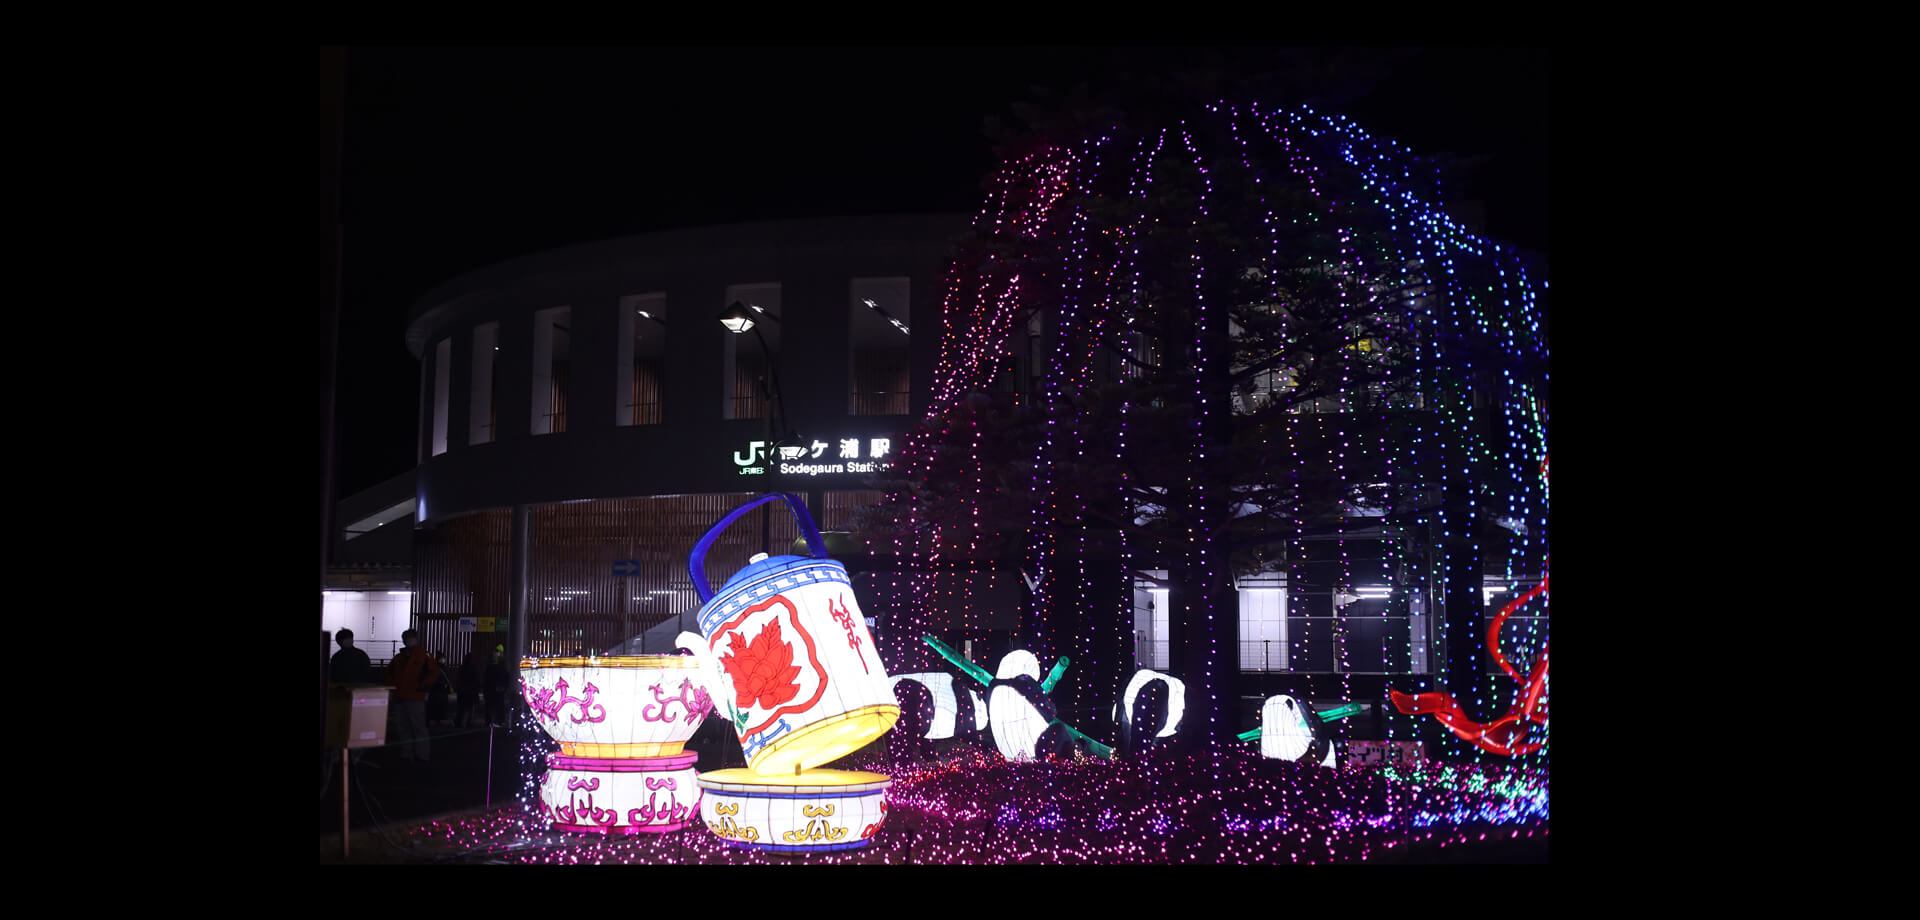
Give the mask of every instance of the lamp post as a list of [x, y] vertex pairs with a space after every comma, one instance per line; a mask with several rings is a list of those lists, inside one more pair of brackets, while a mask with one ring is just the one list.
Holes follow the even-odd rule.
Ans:
[[[759, 341], [766, 364], [766, 373], [760, 380], [763, 392], [769, 403], [766, 419], [767, 443], [767, 492], [776, 491], [775, 478], [780, 445], [787, 437], [783, 403], [780, 394], [774, 356], [758, 326], [761, 316], [778, 322], [778, 318], [735, 301], [719, 315], [720, 322], [731, 334], [742, 335], [751, 330]], [[771, 555], [771, 504], [761, 506], [761, 553]]]

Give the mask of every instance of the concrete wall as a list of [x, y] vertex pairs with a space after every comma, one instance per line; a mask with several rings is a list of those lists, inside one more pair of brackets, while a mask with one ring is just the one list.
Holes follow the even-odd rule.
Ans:
[[[718, 322], [728, 284], [779, 282], [782, 303], [777, 370], [790, 427], [810, 440], [894, 438], [914, 416], [848, 416], [850, 374], [849, 310], [853, 278], [909, 276], [915, 368], [932, 368], [937, 357], [940, 309], [951, 242], [967, 228], [961, 216], [864, 218], [755, 224], [633, 237], [531, 256], [455, 279], [423, 300], [408, 328], [409, 345], [431, 365], [440, 340], [452, 338], [448, 417], [462, 421], [471, 417], [472, 338], [478, 325], [499, 321], [499, 383], [494, 395], [500, 427], [492, 443], [470, 446], [455, 436], [448, 452], [421, 463], [417, 485], [430, 522], [481, 509], [579, 499], [764, 489], [766, 477], [743, 477], [730, 457], [766, 435], [765, 420], [721, 418], [722, 362], [727, 333]], [[663, 425], [617, 426], [614, 421], [622, 297], [664, 291], [667, 331]], [[571, 307], [571, 370], [565, 433], [537, 435], [530, 433], [538, 311]], [[848, 474], [774, 482], [785, 490], [859, 489], [861, 476]], [[927, 403], [925, 372], [915, 376], [912, 407], [917, 414]]]

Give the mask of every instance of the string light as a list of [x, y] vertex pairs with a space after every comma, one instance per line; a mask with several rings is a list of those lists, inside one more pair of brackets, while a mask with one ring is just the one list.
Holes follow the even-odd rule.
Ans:
[[[1290, 462], [1280, 481], [1298, 497], [1327, 482], [1357, 496], [1324, 534], [1339, 593], [1352, 594], [1359, 583], [1397, 585], [1384, 601], [1304, 613], [1332, 631], [1289, 629], [1288, 668], [1313, 667], [1308, 651], [1331, 639], [1337, 696], [1351, 699], [1358, 671], [1422, 671], [1412, 683], [1423, 689], [1476, 653], [1477, 637], [1459, 634], [1468, 617], [1445, 601], [1479, 593], [1478, 569], [1503, 571], [1516, 589], [1541, 572], [1546, 552], [1545, 494], [1521, 473], [1544, 452], [1544, 373], [1535, 380], [1520, 368], [1545, 366], [1538, 285], [1519, 254], [1473, 235], [1436, 205], [1446, 194], [1435, 165], [1337, 115], [1221, 101], [1140, 131], [1102, 130], [1077, 143], [1041, 147], [1010, 159], [992, 177], [974, 228], [986, 252], [953, 261], [933, 396], [923, 440], [980, 452], [981, 418], [955, 412], [970, 394], [991, 388], [1025, 320], [1044, 307], [1034, 414], [1042, 420], [1032, 454], [1026, 562], [1033, 575], [1025, 645], [1041, 656], [1070, 655], [1092, 674], [1131, 631], [1131, 602], [1109, 608], [1093, 593], [1091, 483], [1076, 474], [1093, 464], [1087, 427], [1067, 424], [1063, 413], [1102, 379], [1127, 380], [1141, 373], [1123, 360], [1102, 360], [1101, 342], [1120, 341], [1155, 373], [1186, 368], [1193, 413], [1179, 443], [1141, 446], [1191, 458], [1179, 488], [1188, 501], [1167, 511], [1182, 520], [1186, 585], [1212, 585], [1227, 575], [1215, 520], [1229, 500], [1207, 426], [1230, 409], [1204, 381], [1224, 358], [1204, 335], [1226, 306], [1210, 300], [1221, 272], [1253, 270], [1288, 329], [1306, 329], [1287, 272], [1306, 266], [1331, 293], [1329, 327], [1357, 340], [1334, 367], [1326, 405], [1294, 405], [1283, 424], [1264, 426], [1258, 441]], [[929, 448], [925, 465], [907, 470], [936, 491], [943, 475], [958, 476], [964, 514], [928, 516], [910, 500], [899, 502], [898, 558], [954, 577], [930, 583], [894, 577], [895, 606], [919, 610], [930, 625], [937, 611], [960, 611], [957, 627], [974, 635], [982, 607], [959, 560], [977, 561], [983, 504], [994, 498], [986, 464], [947, 454], [937, 472]], [[1229, 221], [1247, 246], [1231, 267], [1197, 246], [1187, 258], [1189, 340], [1185, 365], [1164, 365], [1139, 338], [1165, 290], [1148, 287], [1144, 251], [1177, 233], [1164, 212], [1140, 208], [1178, 166], [1194, 177], [1183, 213], [1193, 240], [1210, 221]], [[1173, 668], [1217, 673], [1239, 663], [1224, 653], [1236, 611], [1217, 608], [1211, 591], [1177, 591], [1173, 622], [1190, 654]], [[1279, 522], [1296, 576], [1314, 526], [1297, 501]], [[1197, 721], [1218, 738], [1234, 701], [1205, 690], [1193, 701]], [[1121, 398], [1113, 438], [1124, 456], [1137, 445], [1140, 402]], [[1518, 662], [1544, 644], [1544, 617], [1516, 617]], [[1491, 543], [1481, 537], [1480, 514], [1491, 505], [1517, 527]], [[1147, 549], [1122, 526], [1113, 549], [1128, 572]], [[896, 643], [897, 670], [930, 663], [916, 643]], [[1503, 676], [1492, 669], [1466, 702], [1481, 706]], [[1108, 700], [1089, 707], [1089, 682], [1074, 682], [1073, 707], [1105, 712]], [[1126, 491], [1165, 485], [1139, 481], [1123, 461], [1115, 481]], [[1276, 374], [1268, 398], [1299, 385]], [[1296, 582], [1287, 607], [1299, 608], [1308, 596]], [[1297, 248], [1317, 238], [1328, 240], [1324, 251]], [[1409, 723], [1388, 721], [1389, 738]]]
[[[1373, 769], [1336, 768], [1264, 758], [1247, 745], [1205, 759], [1159, 747], [1131, 760], [1075, 758], [1012, 763], [982, 751], [935, 763], [891, 763], [877, 759], [855, 765], [894, 777], [884, 794], [887, 820], [861, 849], [794, 854], [734, 846], [701, 829], [613, 837], [554, 833], [532, 815], [512, 808], [395, 828], [399, 839], [432, 860], [558, 865], [645, 864], [764, 865], [1146, 864], [1184, 862], [1244, 865], [1346, 863], [1406, 859], [1409, 849], [1429, 854], [1509, 840], [1545, 841], [1549, 837], [1547, 776], [1524, 763], [1434, 764]], [[1207, 784], [1207, 769], [1219, 770], [1224, 783]]]
[[[1193, 586], [1215, 586], [1231, 575], [1220, 509], [1235, 505], [1216, 433], [1236, 409], [1210, 380], [1232, 371], [1229, 354], [1207, 331], [1233, 328], [1217, 282], [1251, 266], [1282, 315], [1308, 307], [1289, 284], [1332, 286], [1332, 329], [1357, 336], [1391, 318], [1379, 339], [1402, 360], [1382, 405], [1363, 393], [1365, 359], [1338, 350], [1326, 405], [1293, 405], [1258, 440], [1290, 463], [1279, 479], [1298, 497], [1324, 482], [1387, 487], [1381, 509], [1395, 533], [1341, 514], [1327, 533], [1339, 591], [1388, 584], [1393, 609], [1423, 599], [1483, 598], [1482, 571], [1498, 573], [1515, 599], [1545, 578], [1547, 552], [1547, 379], [1541, 296], [1547, 289], [1517, 254], [1473, 235], [1444, 213], [1438, 168], [1342, 119], [1311, 110], [1220, 104], [1130, 134], [1115, 130], [1015, 156], [995, 172], [974, 225], [977, 247], [954, 258], [945, 292], [931, 404], [920, 428], [904, 439], [897, 466], [909, 484], [888, 494], [898, 569], [883, 581], [900, 637], [955, 629], [974, 637], [991, 625], [974, 584], [988, 559], [981, 543], [999, 496], [991, 413], [971, 396], [996, 389], [1000, 371], [1041, 307], [1033, 417], [1044, 420], [1031, 444], [1024, 559], [1033, 570], [1024, 646], [1045, 660], [1070, 655], [1083, 673], [1112, 673], [1115, 638], [1130, 630], [1131, 604], [1109, 605], [1092, 586], [1096, 484], [1079, 473], [1103, 459], [1069, 412], [1123, 367], [1101, 357], [1116, 335], [1147, 364], [1141, 382], [1188, 373], [1191, 414], [1179, 428], [1139, 428], [1160, 409], [1139, 385], [1118, 406], [1119, 484], [1130, 491], [1178, 486], [1157, 513], [1188, 528], [1175, 553], [1118, 536], [1118, 557], [1128, 573], [1138, 558], [1180, 562]], [[1180, 729], [1213, 740], [1198, 756], [1154, 748], [1135, 758], [1009, 761], [982, 751], [938, 764], [885, 764], [888, 822], [861, 851], [809, 853], [809, 862], [1320, 862], [1366, 860], [1403, 845], [1466, 845], [1489, 832], [1546, 836], [1546, 746], [1510, 759], [1443, 737], [1447, 761], [1386, 770], [1319, 767], [1264, 758], [1230, 738], [1233, 700], [1217, 692], [1236, 612], [1204, 589], [1179, 593], [1175, 622], [1188, 652], [1170, 667], [1186, 685], [1188, 715]], [[780, 854], [741, 850], [697, 830], [611, 840], [539, 838], [501, 854], [525, 862], [780, 862]], [[1510, 660], [1456, 689], [1466, 709], [1482, 708], [1546, 653], [1546, 617], [1509, 611], [1498, 640]], [[1468, 612], [1446, 609], [1424, 643], [1446, 649], [1436, 673], [1409, 676], [1415, 690], [1430, 690], [1479, 654], [1484, 603]], [[1193, 245], [1182, 273], [1168, 278], [1167, 238], [1199, 239], [1217, 222], [1228, 222], [1247, 252]], [[1358, 636], [1337, 602], [1328, 621], [1338, 650], [1331, 685], [1351, 696]], [[1296, 501], [1280, 522], [1293, 600], [1312, 518]], [[897, 641], [883, 649], [888, 672], [921, 674], [943, 668], [923, 642]], [[539, 796], [523, 784], [524, 815], [477, 819], [470, 840], [521, 838]], [[1142, 481], [1123, 462], [1137, 453], [1190, 457], [1183, 472], [1167, 481]], [[1197, 177], [1182, 208], [1154, 211], [1141, 206], [1179, 172]], [[555, 745], [528, 731], [522, 778], [540, 775]], [[1119, 690], [1075, 679], [1070, 697], [1084, 712], [1097, 695]], [[1369, 566], [1353, 560], [1359, 540], [1398, 542]], [[1142, 327], [1175, 318], [1184, 334], [1145, 345]], [[1290, 630], [1290, 668], [1304, 672], [1309, 637]], [[1404, 577], [1386, 560], [1429, 552]], [[1294, 251], [1319, 237], [1331, 242], [1327, 251]], [[1269, 397], [1299, 384], [1271, 379]], [[1114, 222], [1099, 210], [1109, 205], [1129, 216]], [[930, 511], [934, 497], [957, 514]], [[1486, 529], [1483, 513], [1507, 523]]]

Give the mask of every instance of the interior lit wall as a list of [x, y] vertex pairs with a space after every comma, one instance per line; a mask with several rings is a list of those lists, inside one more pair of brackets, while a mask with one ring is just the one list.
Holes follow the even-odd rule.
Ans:
[[365, 650], [372, 641], [398, 641], [410, 622], [411, 610], [411, 592], [378, 591], [323, 591], [323, 629], [333, 633], [344, 627], [354, 631], [356, 646]]

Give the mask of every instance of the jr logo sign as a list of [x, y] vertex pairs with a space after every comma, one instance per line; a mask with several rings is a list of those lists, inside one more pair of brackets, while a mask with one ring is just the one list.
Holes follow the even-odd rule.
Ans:
[[861, 474], [878, 472], [891, 467], [891, 438], [837, 438], [833, 442], [813, 440], [800, 444], [779, 444], [777, 457], [773, 456], [774, 444], [763, 440], [750, 441], [745, 451], [735, 450], [731, 456], [739, 475], [765, 475], [776, 461], [781, 475], [808, 477], [831, 474]]

